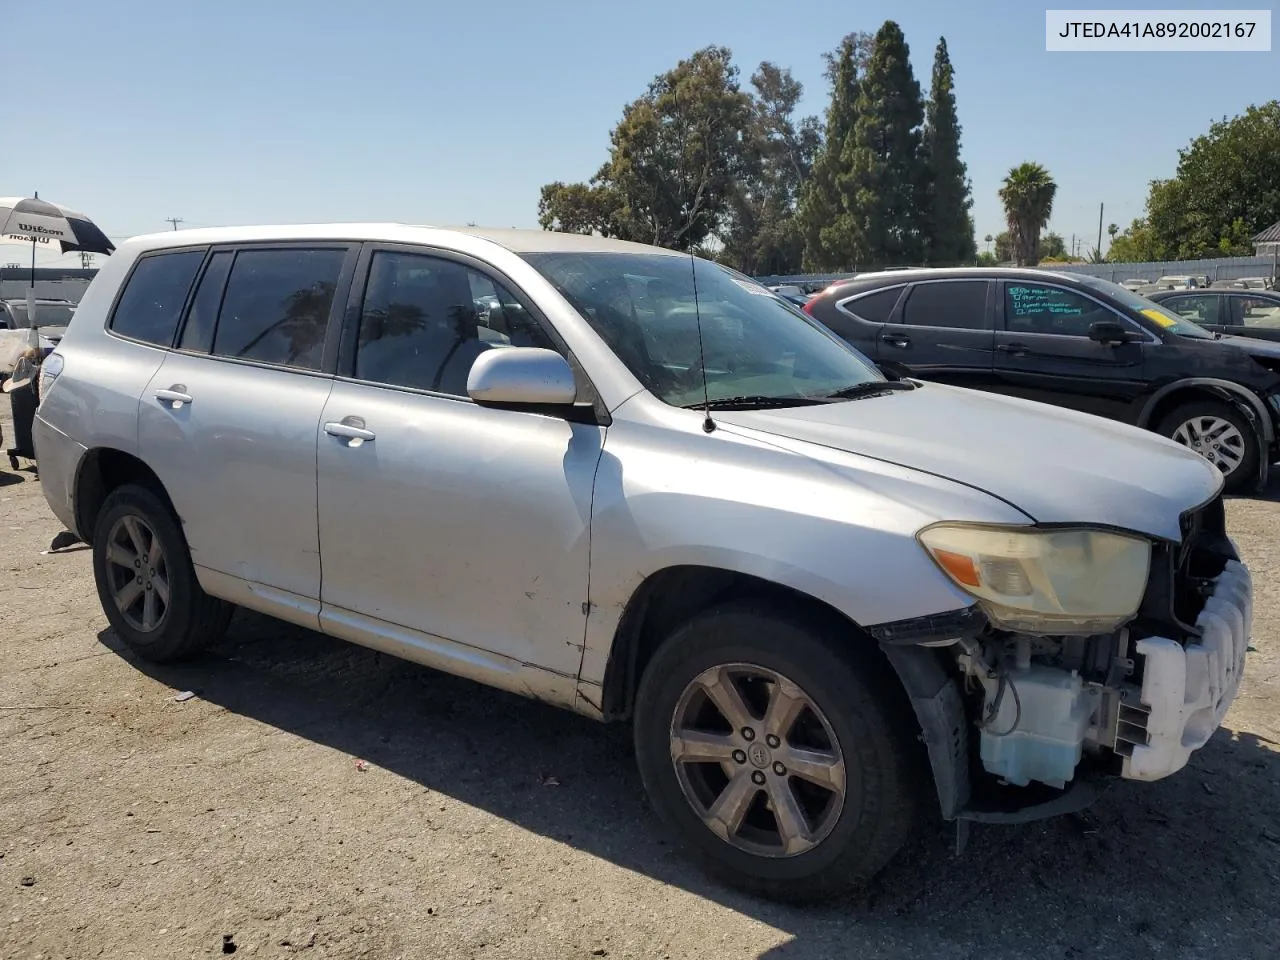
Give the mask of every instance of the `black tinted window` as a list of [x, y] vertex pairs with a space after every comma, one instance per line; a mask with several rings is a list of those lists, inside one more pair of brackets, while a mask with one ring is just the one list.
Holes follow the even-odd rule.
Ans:
[[907, 325], [977, 329], [986, 329], [986, 308], [987, 282], [979, 280], [920, 283], [911, 288], [902, 315], [902, 322]]
[[322, 358], [325, 332], [334, 294], [346, 251], [339, 249], [242, 251], [237, 253], [225, 291], [214, 338], [213, 352], [218, 355], [317, 370]]
[[110, 328], [121, 335], [167, 347], [171, 345], [188, 292], [206, 252], [202, 249], [149, 256], [139, 260], [116, 306]]
[[1118, 317], [1100, 304], [1074, 291], [1039, 284], [1018, 282], [1006, 284], [1006, 328], [1011, 332], [1082, 336], [1088, 336], [1091, 325], [1099, 321], [1118, 321]]
[[844, 304], [843, 309], [859, 318], [872, 323], [882, 323], [887, 322], [903, 290], [901, 286], [866, 294]]
[[235, 253], [224, 251], [214, 254], [201, 278], [191, 305], [179, 344], [182, 349], [208, 352], [212, 346], [214, 329], [228, 273]]
[[474, 360], [484, 351], [507, 346], [556, 347], [535, 320], [507, 289], [479, 272], [449, 260], [412, 254], [377, 252], [372, 259], [361, 316], [356, 353], [356, 377], [363, 380], [466, 396], [466, 381]]

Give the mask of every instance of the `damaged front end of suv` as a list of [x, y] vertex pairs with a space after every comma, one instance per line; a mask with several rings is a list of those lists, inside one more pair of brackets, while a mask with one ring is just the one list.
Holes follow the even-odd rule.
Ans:
[[1080, 809], [1092, 801], [1110, 776], [1151, 782], [1180, 770], [1217, 728], [1239, 689], [1251, 629], [1252, 583], [1226, 531], [1223, 499], [1219, 496], [1180, 517], [1180, 540], [1165, 540], [1120, 530], [1072, 527], [1004, 527], [943, 523], [924, 528], [917, 538], [944, 574], [977, 602], [956, 613], [875, 626], [871, 630], [906, 683], [929, 750], [944, 817], [963, 821], [1022, 822]]

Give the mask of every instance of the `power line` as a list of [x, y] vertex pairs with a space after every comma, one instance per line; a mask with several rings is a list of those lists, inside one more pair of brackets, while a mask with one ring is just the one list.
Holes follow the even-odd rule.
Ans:
[[172, 217], [166, 218], [166, 222], [170, 222], [173, 226], [173, 230], [176, 231], [178, 223], [184, 222], [183, 218]]

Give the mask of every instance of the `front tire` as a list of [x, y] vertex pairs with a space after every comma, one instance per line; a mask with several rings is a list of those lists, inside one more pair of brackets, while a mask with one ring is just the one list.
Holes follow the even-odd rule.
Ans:
[[93, 565], [99, 598], [113, 630], [137, 655], [154, 662], [163, 663], [184, 659], [216, 641], [224, 633], [234, 607], [205, 593], [198, 584], [185, 539], [169, 507], [152, 491], [140, 485], [127, 484], [114, 490], [106, 499], [95, 523], [93, 543]]
[[657, 812], [708, 871], [736, 886], [775, 899], [797, 902], [824, 900], [839, 896], [873, 878], [903, 846], [917, 823], [921, 756], [916, 725], [888, 668], [871, 650], [855, 648], [862, 638], [834, 626], [792, 617], [758, 604], [738, 602], [703, 613], [676, 630], [648, 663], [637, 696], [634, 735], [642, 781]]
[[1182, 405], [1163, 418], [1156, 431], [1186, 446], [1212, 463], [1223, 474], [1225, 490], [1233, 493], [1242, 491], [1257, 479], [1261, 450], [1257, 433], [1247, 418], [1230, 404], [1204, 399]]

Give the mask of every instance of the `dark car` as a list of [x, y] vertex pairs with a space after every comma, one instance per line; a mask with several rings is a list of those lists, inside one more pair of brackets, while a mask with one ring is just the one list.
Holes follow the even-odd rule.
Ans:
[[1280, 422], [1280, 345], [1210, 332], [1161, 305], [1110, 282], [1083, 275], [1023, 269], [973, 268], [867, 274], [825, 290], [803, 309], [893, 375], [905, 375], [1039, 401], [1131, 423], [1161, 433], [1201, 453], [1222, 471], [1228, 490], [1264, 483], [1277, 454], [1277, 426]]
[[1151, 300], [1211, 331], [1254, 338], [1280, 341], [1280, 292], [1242, 288], [1219, 288], [1206, 291], [1164, 291], [1148, 295]]

